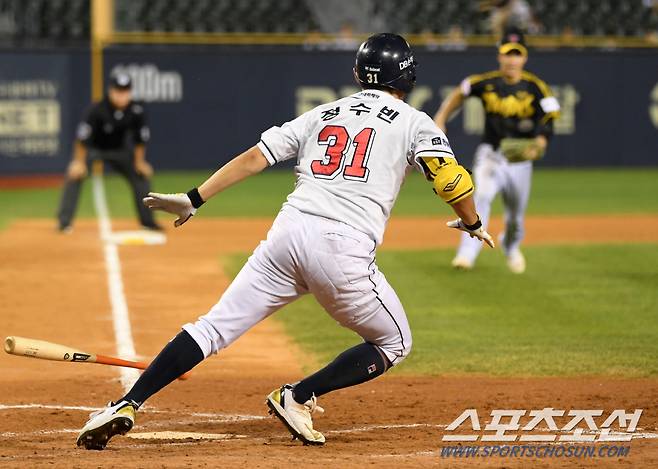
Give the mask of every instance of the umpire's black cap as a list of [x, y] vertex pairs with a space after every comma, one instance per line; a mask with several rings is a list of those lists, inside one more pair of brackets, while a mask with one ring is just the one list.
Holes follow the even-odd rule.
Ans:
[[126, 73], [120, 72], [116, 72], [111, 75], [109, 83], [110, 88], [113, 88], [123, 90], [130, 90], [132, 87], [132, 81], [131, 77]]
[[528, 56], [528, 51], [526, 46], [523, 32], [519, 29], [515, 27], [511, 27], [506, 29], [499, 44], [498, 49], [499, 53], [504, 55], [509, 53], [515, 51], [524, 56]]
[[410, 46], [402, 36], [390, 33], [381, 33], [369, 37], [360, 47], [356, 55], [355, 72], [358, 82], [365, 88], [388, 88], [408, 93], [413, 89], [416, 81], [416, 67], [417, 63], [414, 59]]

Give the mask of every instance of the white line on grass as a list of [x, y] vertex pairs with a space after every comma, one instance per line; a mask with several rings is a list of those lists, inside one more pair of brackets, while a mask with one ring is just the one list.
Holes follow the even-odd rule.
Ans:
[[[94, 174], [92, 178], [94, 204], [98, 222], [100, 238], [103, 245], [110, 301], [112, 310], [112, 317], [118, 357], [131, 360], [136, 356], [131, 328], [129, 313], [125, 296], [117, 245], [110, 241], [112, 231], [103, 182], [102, 175]], [[138, 370], [124, 367], [120, 367], [120, 381], [125, 391], [130, 389], [139, 376]]]

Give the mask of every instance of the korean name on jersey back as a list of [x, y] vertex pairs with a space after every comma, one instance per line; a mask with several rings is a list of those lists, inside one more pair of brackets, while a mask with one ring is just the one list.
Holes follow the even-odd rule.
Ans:
[[318, 107], [279, 127], [272, 127], [263, 133], [258, 146], [271, 164], [294, 158], [298, 161], [295, 167], [297, 178], [295, 189], [289, 196], [286, 203], [305, 213], [316, 215], [346, 223], [367, 234], [377, 243], [381, 243], [386, 223], [404, 178], [420, 157], [454, 157], [445, 136], [428, 115], [417, 110], [388, 93], [372, 88]]

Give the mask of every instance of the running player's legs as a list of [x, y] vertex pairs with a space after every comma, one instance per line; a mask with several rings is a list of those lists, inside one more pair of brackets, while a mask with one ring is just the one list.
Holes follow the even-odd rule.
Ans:
[[291, 214], [283, 211], [277, 218], [265, 241], [259, 245], [217, 303], [194, 323], [188, 323], [182, 328], [194, 338], [206, 357], [228, 346], [252, 327], [279, 309], [307, 292], [306, 287], [295, 271], [296, 267], [294, 240], [291, 230], [298, 228], [298, 223]]
[[376, 266], [372, 249], [374, 243], [370, 240], [360, 242], [354, 238], [337, 239], [342, 234], [328, 233], [333, 239], [329, 242], [319, 242], [314, 246], [315, 256], [309, 267], [311, 271], [306, 278], [310, 290], [325, 309], [339, 324], [354, 331], [367, 342], [377, 346], [392, 365], [397, 364], [407, 356], [411, 348], [411, 333], [404, 309], [395, 292], [386, 279]]
[[191, 369], [210, 355], [229, 345], [250, 328], [286, 304], [293, 301], [306, 292], [306, 288], [293, 274], [296, 261], [293, 257], [295, 248], [290, 242], [293, 237], [290, 232], [298, 229], [299, 223], [290, 214], [281, 212], [277, 218], [267, 237], [254, 252], [246, 264], [215, 306], [206, 314], [193, 324], [186, 324], [181, 332], [168, 343], [140, 377], [128, 393], [121, 399], [132, 403], [137, 406], [142, 404], [151, 396], [185, 372]]
[[378, 270], [374, 261], [374, 242], [367, 236], [344, 224], [316, 217], [310, 217], [309, 232], [314, 242], [306, 245], [302, 266], [304, 278], [309, 290], [336, 321], [360, 335], [365, 341], [343, 352], [325, 367], [294, 385], [293, 398], [299, 403], [307, 402], [313, 395], [317, 397], [332, 391], [359, 384], [378, 377], [393, 365], [400, 363], [408, 354], [411, 348], [411, 334], [405, 312], [397, 296], [382, 274]]
[[506, 254], [513, 251], [518, 248], [525, 234], [524, 221], [525, 213], [529, 199], [531, 187], [532, 169], [532, 163], [528, 161], [519, 163], [509, 164], [506, 173], [506, 180], [502, 190], [503, 201], [505, 209], [505, 234], [502, 242], [502, 246]]
[[372, 289], [365, 295], [364, 300], [368, 302], [369, 308], [364, 308], [361, 318], [351, 328], [368, 342], [378, 345], [382, 350], [392, 365], [397, 365], [410, 353], [412, 342], [410, 327], [403, 307], [395, 291], [374, 263], [371, 268], [373, 272], [368, 279], [372, 284]]
[[[487, 229], [490, 215], [491, 205], [497, 194], [500, 191], [504, 181], [502, 169], [505, 162], [500, 161], [501, 156], [497, 155], [490, 144], [480, 144], [476, 150], [474, 161], [473, 174], [475, 188], [474, 199], [475, 206], [482, 222], [483, 228]], [[457, 257], [461, 258], [473, 264], [484, 244], [476, 238], [471, 238], [468, 234], [462, 233], [460, 244], [457, 251]]]

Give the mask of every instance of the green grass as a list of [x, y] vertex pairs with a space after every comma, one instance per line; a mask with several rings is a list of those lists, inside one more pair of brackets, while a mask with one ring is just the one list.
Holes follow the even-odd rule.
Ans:
[[[630, 376], [657, 376], [658, 372], [658, 250], [655, 245], [527, 247], [528, 271], [524, 276], [514, 276], [506, 270], [500, 250], [483, 253], [475, 272], [455, 273], [448, 266], [454, 250], [379, 253], [378, 264], [398, 292], [406, 308], [414, 334], [414, 349], [411, 356], [393, 371], [398, 374], [479, 373], [497, 375], [559, 375], [604, 374]], [[535, 170], [529, 213], [533, 214], [658, 213], [658, 168], [645, 169], [553, 170]], [[198, 217], [274, 216], [294, 184], [293, 171], [267, 171], [223, 193], [199, 211]], [[311, 297], [306, 297], [277, 314], [291, 336], [322, 363], [329, 360], [342, 350], [360, 340], [354, 334], [337, 326]], [[0, 190], [0, 230], [13, 219], [29, 217], [54, 217], [59, 197], [59, 189], [19, 190]], [[419, 175], [412, 175], [406, 182], [394, 211], [394, 215], [449, 215], [450, 209], [432, 194], [429, 184]], [[116, 176], [107, 176], [105, 185], [113, 217], [133, 217], [134, 207], [126, 182]], [[203, 181], [211, 172], [161, 172], [155, 178], [153, 187], [157, 192], [182, 191]], [[78, 213], [82, 217], [94, 216], [89, 182], [85, 184]], [[236, 274], [245, 257], [232, 257], [229, 264]], [[500, 214], [500, 201], [493, 209]]]
[[[480, 257], [477, 268], [470, 272], [456, 272], [448, 267], [453, 251], [381, 252], [378, 256], [378, 264], [398, 293], [409, 317], [414, 340], [413, 352], [394, 372], [409, 374], [465, 374], [548, 376], [579, 375], [658, 376], [658, 250], [655, 245], [613, 246], [592, 246], [528, 247], [525, 251], [529, 266], [525, 275], [517, 276], [508, 272], [500, 252], [486, 252]], [[311, 297], [307, 296], [280, 311], [276, 316], [295, 340], [321, 363], [329, 361], [344, 349], [360, 341], [355, 334], [337, 325]], [[244, 257], [233, 257], [230, 264], [232, 273], [236, 272], [244, 261]]]
[[[575, 170], [553, 169], [540, 169], [534, 171], [528, 213], [547, 215], [595, 213], [658, 213], [658, 168], [644, 169], [579, 169]], [[398, 215], [423, 215], [433, 213], [451, 213], [448, 208], [434, 197], [426, 181], [419, 175], [415, 175], [406, 181], [394, 211]], [[502, 204], [499, 196], [494, 205], [494, 213], [502, 213]]]
[[[637, 169], [558, 170], [544, 169], [535, 171], [532, 194], [528, 213], [533, 214], [632, 213], [658, 213], [658, 168]], [[228, 217], [274, 216], [295, 184], [292, 170], [269, 170], [230, 189], [202, 208], [197, 216]], [[22, 190], [0, 190], [0, 227], [5, 226], [12, 218], [36, 217], [53, 217], [57, 207], [59, 196], [59, 189]], [[430, 185], [418, 174], [413, 174], [406, 181], [394, 210], [394, 215], [446, 215], [451, 213], [449, 208], [433, 195]], [[106, 177], [106, 190], [112, 214], [117, 217], [132, 217], [135, 209], [125, 180], [113, 175]], [[161, 172], [156, 175], [153, 185], [154, 190], [162, 192], [179, 192], [201, 183], [209, 174], [209, 172]], [[85, 182], [78, 212], [79, 217], [93, 217], [90, 183]], [[498, 200], [494, 206], [494, 213], [501, 213], [501, 204]]]

